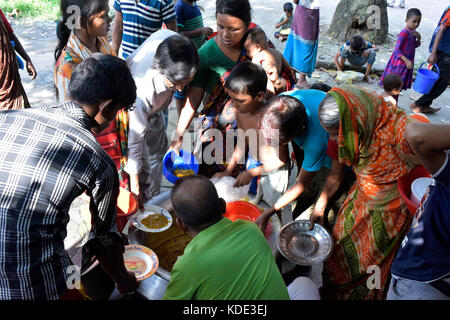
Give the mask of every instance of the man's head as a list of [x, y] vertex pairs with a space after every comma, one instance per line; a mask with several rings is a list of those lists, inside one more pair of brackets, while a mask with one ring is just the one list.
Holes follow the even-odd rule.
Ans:
[[284, 11], [288, 17], [292, 16], [293, 12], [293, 7], [292, 3], [288, 2], [286, 2], [285, 4], [284, 2], [283, 9]]
[[179, 35], [174, 35], [164, 40], [158, 47], [155, 54], [153, 62], [153, 67], [166, 77], [166, 85], [171, 88], [181, 91], [189, 82], [191, 82], [199, 66], [199, 59], [197, 51], [191, 40]]
[[288, 95], [280, 95], [272, 98], [268, 103], [267, 111], [265, 113], [259, 123], [259, 129], [265, 141], [269, 145], [285, 145], [301, 134], [306, 130], [307, 116], [305, 107], [300, 100]]
[[262, 67], [249, 61], [245, 61], [237, 65], [232, 71], [226, 80], [225, 87], [229, 96], [232, 100], [237, 111], [243, 113], [254, 112], [263, 102], [267, 86], [267, 77], [266, 73]]
[[82, 105], [86, 112], [94, 121], [92, 129], [96, 133], [101, 131], [106, 128], [115, 117], [118, 111], [122, 108], [130, 111], [136, 99], [136, 85], [129, 69], [125, 61], [113, 56], [96, 53], [91, 56], [80, 63], [74, 71], [72, 75], [68, 88], [68, 93], [69, 99], [77, 102]]
[[254, 27], [248, 31], [247, 37], [244, 46], [247, 52], [247, 55], [251, 58], [252, 58], [257, 55], [257, 54], [263, 50], [267, 49], [268, 45], [268, 42], [267, 37], [264, 31], [259, 27]]
[[210, 180], [203, 176], [198, 175], [196, 176], [191, 176], [179, 179], [175, 184], [172, 190], [171, 197], [172, 206], [177, 216], [177, 222], [183, 231], [189, 231], [194, 234], [198, 233], [221, 220], [226, 210], [226, 204], [224, 200], [219, 198], [215, 187]]
[[357, 34], [355, 35], [353, 35], [350, 41], [350, 46], [353, 53], [357, 53], [361, 51], [361, 50], [364, 46], [365, 42], [364, 38], [361, 35]]

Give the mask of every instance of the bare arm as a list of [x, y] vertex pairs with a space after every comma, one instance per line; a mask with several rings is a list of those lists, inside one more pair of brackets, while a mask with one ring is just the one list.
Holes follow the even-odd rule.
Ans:
[[37, 73], [33, 64], [25, 49], [23, 47], [20, 41], [14, 33], [13, 33], [9, 36], [11, 36], [11, 40], [14, 41], [14, 48], [17, 53], [23, 58], [25, 59], [26, 63], [27, 70], [32, 80], [36, 79]]
[[434, 42], [432, 50], [428, 59], [427, 62], [431, 64], [434, 64], [436, 61], [437, 50], [441, 40], [447, 27], [446, 25], [442, 24], [440, 26]]
[[444, 151], [450, 149], [450, 125], [441, 125], [425, 123], [412, 123], [407, 126], [406, 133], [406, 139], [414, 152], [430, 174], [435, 174], [442, 166], [446, 157]]
[[174, 150], [177, 154], [178, 153], [182, 143], [183, 135], [193, 119], [198, 108], [202, 100], [205, 93], [205, 89], [203, 88], [193, 86], [189, 86], [187, 94], [187, 100], [185, 105], [181, 111], [180, 116], [178, 120], [177, 126], [172, 139], [170, 147], [170, 150]]
[[273, 206], [265, 211], [257, 218], [256, 222], [263, 232], [264, 231], [271, 216], [276, 213], [280, 212], [281, 209], [289, 204], [297, 198], [306, 190], [316, 174], [316, 172], [309, 172], [301, 169], [299, 175], [295, 184], [290, 188], [286, 192]]
[[196, 36], [202, 35], [209, 36], [213, 33], [213, 29], [212, 29], [208, 27], [204, 27], [202, 28], [198, 28], [193, 30], [187, 31], [185, 31], [181, 28], [179, 28], [179, 30], [180, 34], [184, 35], [189, 38], [192, 38]]
[[324, 223], [324, 216], [325, 210], [330, 200], [335, 194], [339, 188], [345, 176], [345, 165], [341, 164], [336, 160], [332, 159], [332, 167], [330, 172], [325, 182], [324, 186], [320, 195], [314, 207], [313, 213], [310, 218], [310, 230], [312, 230], [315, 222]]
[[116, 11], [113, 24], [112, 35], [112, 47], [114, 51], [118, 54], [122, 41], [123, 29], [123, 17], [121, 12]]
[[176, 19], [174, 19], [170, 21], [165, 23], [165, 24], [167, 28], [167, 29], [171, 30], [175, 32], [178, 32], [178, 28], [177, 24]]
[[338, 70], [339, 71], [343, 71], [343, 69], [345, 62], [346, 59], [344, 58], [343, 57], [341, 61], [339, 61], [339, 57], [341, 56], [340, 52], [337, 52], [333, 58], [334, 60], [334, 62]]
[[114, 280], [117, 285], [118, 290], [122, 293], [126, 293], [134, 291], [138, 288], [139, 285], [134, 274], [128, 272], [125, 267], [123, 258], [122, 247], [119, 243], [116, 242], [110, 246], [101, 248], [96, 251], [96, 256], [101, 266], [110, 277]]

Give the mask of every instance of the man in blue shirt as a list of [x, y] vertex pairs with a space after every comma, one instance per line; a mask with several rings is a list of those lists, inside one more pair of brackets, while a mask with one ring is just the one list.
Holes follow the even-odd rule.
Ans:
[[174, 4], [174, 0], [115, 0], [114, 5], [116, 12], [113, 24], [112, 37], [112, 46], [116, 53], [119, 53], [119, 49], [122, 44], [122, 55], [124, 59], [133, 52], [153, 33], [161, 29], [163, 22], [167, 28], [178, 33]]
[[392, 278], [387, 299], [392, 300], [435, 300], [450, 299], [450, 188], [450, 126], [424, 123], [412, 123], [407, 128], [407, 140], [414, 152], [435, 180], [425, 194], [419, 206], [408, 234], [404, 239], [391, 268]]
[[429, 93], [424, 95], [415, 102], [410, 105], [410, 107], [415, 113], [419, 112], [424, 113], [434, 113], [440, 110], [440, 108], [435, 108], [431, 107], [433, 100], [439, 97], [447, 88], [450, 80], [450, 27], [450, 6], [448, 6], [441, 17], [431, 40], [429, 48], [430, 52], [430, 55], [427, 61], [430, 64], [437, 64], [440, 72], [440, 76]]

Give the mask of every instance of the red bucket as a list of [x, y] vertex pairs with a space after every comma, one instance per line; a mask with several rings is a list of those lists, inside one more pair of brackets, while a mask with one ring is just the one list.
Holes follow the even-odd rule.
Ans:
[[[227, 203], [226, 209], [226, 213], [223, 215], [232, 221], [239, 219], [244, 220], [255, 222], [261, 213], [260, 209], [255, 205], [249, 202], [243, 201], [236, 201]], [[270, 235], [272, 228], [269, 222], [264, 233], [266, 235]]]
[[121, 233], [130, 217], [130, 216], [137, 212], [138, 208], [138, 201], [135, 195], [125, 189], [121, 188], [119, 194], [117, 201], [117, 214], [116, 221], [118, 229]]
[[430, 177], [429, 172], [422, 166], [418, 166], [413, 168], [410, 172], [402, 177], [398, 181], [398, 187], [400, 194], [404, 200], [408, 208], [409, 211], [413, 216], [416, 212], [418, 207], [411, 199], [411, 186], [414, 180], [418, 178], [425, 177]]

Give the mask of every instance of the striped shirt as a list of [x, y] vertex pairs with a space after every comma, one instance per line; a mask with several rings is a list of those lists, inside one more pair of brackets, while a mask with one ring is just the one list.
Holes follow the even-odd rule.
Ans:
[[115, 10], [122, 13], [123, 19], [123, 27], [122, 44], [123, 58], [125, 58], [137, 49], [150, 35], [158, 30], [162, 28], [162, 22], [166, 23], [176, 19], [173, 0], [143, 0], [136, 2], [136, 0], [115, 0], [114, 5]]
[[92, 228], [87, 242], [84, 248], [87, 257], [95, 253], [96, 249], [108, 246], [121, 238], [116, 226], [116, 203], [119, 190], [118, 174], [113, 161], [100, 146], [90, 131], [91, 120], [81, 106], [71, 101], [53, 108], [6, 111], [0, 112], [0, 300], [58, 299], [68, 288], [67, 283], [72, 273], [69, 268], [72, 264], [64, 248], [70, 205], [74, 199], [85, 191], [91, 199], [90, 208], [92, 219]]
[[[187, 3], [182, 0], [178, 0], [175, 5], [175, 9], [177, 20], [177, 25], [184, 31], [191, 31], [199, 28], [203, 28], [204, 26], [201, 12], [199, 8], [195, 2], [191, 5]], [[191, 39], [198, 50], [202, 46], [206, 39], [205, 35], [202, 34], [197, 36], [191, 38]]]

